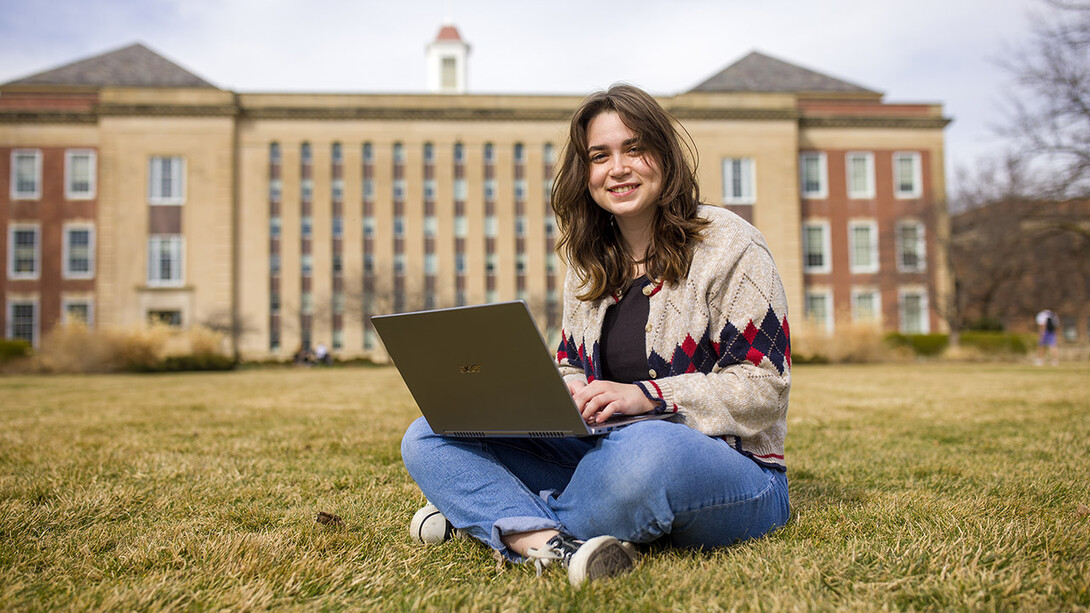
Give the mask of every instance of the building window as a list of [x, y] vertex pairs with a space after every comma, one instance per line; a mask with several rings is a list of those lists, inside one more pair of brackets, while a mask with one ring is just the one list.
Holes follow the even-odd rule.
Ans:
[[20, 300], [9, 300], [8, 305], [6, 338], [14, 340], [23, 340], [33, 345], [37, 345], [38, 327], [37, 301], [33, 299], [22, 299]]
[[878, 240], [878, 232], [877, 223], [873, 220], [850, 222], [848, 226], [849, 236], [850, 269], [852, 273], [876, 273], [879, 269]]
[[525, 215], [517, 215], [515, 218], [515, 233], [516, 237], [526, 237], [526, 232], [527, 221]]
[[337, 202], [343, 201], [344, 185], [344, 179], [333, 179], [331, 182], [331, 197], [332, 201]]
[[372, 163], [374, 159], [373, 154], [373, 147], [370, 141], [362, 144], [362, 158], [364, 163]]
[[310, 202], [313, 197], [313, 179], [305, 178], [300, 181], [301, 191], [301, 200], [304, 202]]
[[184, 238], [179, 235], [156, 235], [148, 238], [148, 253], [147, 280], [149, 286], [181, 286], [184, 282]]
[[755, 163], [753, 158], [725, 158], [723, 161], [724, 203], [731, 204], [755, 204]]
[[270, 202], [278, 203], [281, 202], [282, 196], [282, 180], [278, 179], [271, 179], [269, 185], [269, 192]]
[[485, 268], [487, 274], [495, 274], [497, 271], [498, 262], [497, 257], [495, 253], [487, 253], [485, 259]]
[[300, 229], [302, 238], [311, 238], [313, 235], [313, 218], [310, 216], [302, 216], [301, 219], [301, 225]]
[[96, 161], [95, 152], [90, 150], [67, 150], [65, 161], [65, 190], [66, 198], [72, 200], [92, 199], [95, 195]]
[[467, 265], [466, 258], [465, 254], [461, 253], [457, 253], [455, 256], [455, 268], [456, 274], [461, 275], [465, 274]]
[[278, 142], [271, 142], [269, 151], [270, 161], [270, 165], [279, 165], [281, 162], [281, 150], [280, 146]]
[[557, 272], [559, 268], [559, 260], [557, 254], [554, 252], [549, 252], [546, 257], [546, 272], [549, 274], [553, 274]]
[[435, 160], [434, 151], [434, 145], [430, 142], [426, 142], [424, 145], [423, 156], [424, 154], [424, 164], [433, 164]]
[[903, 272], [923, 272], [926, 268], [924, 227], [922, 223], [915, 221], [903, 221], [898, 223], [896, 232], [897, 242], [897, 253], [898, 271]]
[[304, 291], [300, 295], [300, 309], [302, 314], [306, 315], [313, 314], [314, 310], [314, 301], [312, 292]]
[[11, 180], [10, 195], [12, 199], [36, 199], [40, 198], [41, 185], [42, 153], [38, 150], [14, 150], [11, 155]]
[[366, 202], [372, 202], [374, 198], [374, 179], [364, 179], [362, 183], [363, 200]]
[[270, 256], [270, 276], [278, 276], [281, 271], [281, 258], [279, 253], [271, 253]]
[[149, 165], [149, 179], [148, 184], [149, 204], [156, 205], [175, 205], [184, 203], [185, 197], [185, 160], [181, 157], [151, 157]]
[[928, 302], [926, 290], [911, 288], [902, 288], [899, 293], [900, 332], [904, 334], [926, 334], [930, 332], [928, 313]]
[[395, 238], [399, 238], [404, 237], [405, 233], [405, 220], [403, 216], [395, 216], [393, 219], [393, 234]]
[[147, 314], [148, 321], [153, 324], [159, 324], [177, 328], [182, 327], [182, 313], [178, 310], [150, 310]]
[[278, 216], [270, 217], [270, 238], [279, 238], [282, 233], [282, 218]]
[[516, 143], [514, 146], [514, 160], [515, 164], [525, 164], [525, 146], [521, 143]]
[[484, 219], [484, 234], [486, 238], [496, 238], [498, 231], [498, 225], [496, 215], [487, 215]]
[[332, 218], [332, 236], [335, 238], [339, 238], [343, 237], [344, 223], [344, 218], [340, 216], [336, 216]]
[[517, 179], [514, 181], [515, 195], [515, 201], [521, 202], [525, 200], [527, 192], [527, 181], [524, 179]]
[[848, 197], [852, 199], [869, 199], [875, 197], [874, 166], [873, 154], [869, 152], [851, 152], [846, 155], [846, 164]]
[[832, 333], [834, 329], [832, 294], [830, 290], [819, 290], [815, 289], [806, 291], [805, 304], [805, 312], [807, 320], [827, 333]]
[[880, 295], [876, 289], [870, 288], [853, 288], [851, 296], [851, 314], [853, 321], [861, 323], [871, 323], [875, 324], [880, 323], [881, 318]]
[[332, 271], [336, 277], [343, 274], [343, 256], [337, 252], [332, 255]]
[[489, 143], [484, 144], [484, 163], [487, 165], [493, 164], [495, 160], [494, 144]]
[[313, 254], [305, 253], [300, 256], [301, 276], [304, 277], [310, 277], [313, 273]]
[[424, 235], [427, 238], [433, 238], [437, 236], [438, 232], [438, 224], [437, 219], [433, 214], [425, 217], [423, 221]]
[[497, 183], [495, 179], [486, 179], [484, 182], [484, 200], [487, 202], [491, 202], [495, 200], [497, 187]]
[[405, 255], [401, 253], [394, 254], [393, 263], [393, 267], [395, 275], [400, 276], [404, 275], [406, 270], [406, 260]]
[[427, 202], [434, 202], [436, 195], [437, 187], [437, 183], [435, 179], [425, 179], [423, 184], [424, 190], [424, 200]]
[[433, 253], [424, 254], [424, 271], [426, 275], [436, 275], [438, 270], [437, 256]]
[[557, 228], [555, 216], [550, 211], [546, 214], [544, 222], [545, 222], [545, 233], [546, 237], [554, 237], [557, 232]]
[[334, 165], [339, 165], [343, 163], [343, 150], [342, 145], [338, 142], [336, 142], [331, 145], [331, 154], [332, 160], [331, 160]]
[[817, 152], [808, 152], [800, 155], [800, 184], [802, 197], [812, 199], [824, 199], [828, 197], [827, 174], [827, 162], [825, 153]]
[[94, 277], [94, 226], [83, 224], [66, 224], [64, 230], [63, 256], [64, 264], [63, 277], [70, 279], [88, 279]]
[[455, 179], [453, 185], [453, 190], [454, 200], [457, 202], [465, 202], [467, 199], [467, 183], [465, 179]]
[[803, 223], [803, 241], [804, 271], [810, 273], [828, 273], [831, 269], [831, 242], [828, 222], [820, 221]]
[[896, 198], [904, 199], [919, 198], [922, 193], [922, 174], [921, 157], [919, 153], [911, 152], [901, 152], [893, 154], [894, 187]]
[[396, 164], [401, 164], [405, 162], [405, 149], [402, 143], [398, 142], [393, 144], [393, 162]]
[[279, 292], [275, 291], [270, 291], [270, 313], [274, 314], [278, 314], [281, 309], [281, 300]]
[[468, 225], [466, 216], [462, 215], [457, 215], [454, 219], [453, 229], [455, 238], [465, 238], [468, 233]]
[[67, 324], [80, 323], [90, 326], [93, 322], [93, 301], [89, 298], [66, 298], [62, 300], [62, 323]]
[[38, 279], [40, 272], [40, 252], [39, 227], [35, 224], [13, 224], [9, 226], [8, 247], [8, 278], [15, 280], [29, 280]]
[[406, 187], [406, 183], [405, 179], [395, 179], [393, 182], [393, 200], [396, 202], [403, 202], [405, 197]]
[[455, 143], [454, 148], [454, 159], [455, 163], [463, 163], [465, 160], [465, 149], [463, 143]]
[[363, 234], [364, 238], [370, 238], [374, 236], [375, 232], [375, 220], [374, 216], [367, 215], [362, 218]]

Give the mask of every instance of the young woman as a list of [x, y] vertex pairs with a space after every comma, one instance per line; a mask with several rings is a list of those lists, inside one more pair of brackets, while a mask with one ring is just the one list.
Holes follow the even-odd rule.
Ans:
[[634, 563], [634, 544], [664, 539], [673, 546], [711, 548], [766, 534], [789, 520], [788, 490], [783, 453], [790, 380], [790, 349], [784, 290], [765, 240], [755, 228], [725, 209], [699, 205], [699, 191], [685, 142], [669, 116], [650, 95], [633, 86], [619, 85], [588, 97], [574, 114], [551, 200], [560, 231], [559, 248], [567, 260], [562, 338], [557, 355], [558, 365], [585, 420], [601, 422], [616, 414], [675, 413], [673, 420], [640, 422], [597, 437], [565, 439], [454, 439], [435, 435], [422, 417], [410, 426], [401, 444], [404, 464], [430, 502], [417, 516], [439, 512], [456, 528], [484, 542], [510, 560], [534, 560], [540, 567], [557, 560], [566, 566], [572, 584], [625, 571]]

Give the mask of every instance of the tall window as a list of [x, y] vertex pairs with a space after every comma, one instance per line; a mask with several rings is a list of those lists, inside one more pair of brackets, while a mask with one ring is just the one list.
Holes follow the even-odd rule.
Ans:
[[900, 331], [905, 334], [926, 334], [930, 332], [928, 313], [928, 302], [926, 290], [919, 288], [902, 288], [899, 293]]
[[881, 316], [880, 295], [877, 289], [871, 288], [853, 288], [851, 295], [851, 313], [853, 321], [861, 323], [880, 323]]
[[814, 289], [806, 291], [805, 302], [805, 311], [807, 320], [822, 329], [828, 333], [833, 332], [834, 326], [832, 296], [831, 290], [823, 289]]
[[63, 274], [66, 279], [88, 279], [94, 277], [94, 227], [88, 224], [67, 224], [64, 228], [64, 238], [63, 251], [64, 267]]
[[62, 321], [67, 324], [68, 323], [80, 322], [89, 325], [93, 323], [93, 300], [89, 297], [85, 298], [64, 298], [62, 301]]
[[163, 205], [182, 204], [185, 200], [185, 158], [174, 156], [176, 157], [151, 157], [149, 164], [149, 172], [148, 193], [149, 203], [155, 205]]
[[38, 328], [37, 303], [36, 299], [16, 299], [8, 301], [6, 338], [17, 340], [23, 340], [33, 345], [37, 345]]
[[924, 227], [922, 223], [917, 221], [902, 221], [897, 224], [896, 234], [897, 238], [897, 259], [899, 272], [923, 272], [926, 268], [926, 245], [924, 235]]
[[828, 273], [831, 269], [831, 248], [829, 226], [828, 222], [823, 221], [805, 222], [803, 228], [803, 243], [804, 271], [810, 273]]
[[878, 244], [878, 232], [877, 223], [873, 220], [851, 221], [848, 226], [849, 236], [850, 269], [852, 273], [873, 273], [878, 271], [879, 267]]
[[894, 184], [895, 196], [902, 199], [919, 198], [922, 193], [922, 178], [921, 157], [919, 153], [913, 152], [898, 152], [893, 155]]
[[95, 152], [90, 150], [67, 150], [65, 161], [65, 194], [67, 199], [74, 200], [94, 198], [95, 192], [96, 162]]
[[39, 227], [35, 224], [13, 224], [9, 226], [8, 247], [8, 277], [14, 280], [38, 279], [40, 272], [40, 250]]
[[753, 158], [724, 158], [723, 163], [723, 177], [724, 191], [723, 202], [729, 204], [753, 204], [756, 198], [755, 193], [755, 163]]
[[800, 155], [800, 182], [801, 194], [803, 198], [818, 199], [823, 199], [828, 197], [827, 176], [827, 162], [825, 153], [817, 152], [808, 152]]
[[40, 150], [14, 150], [11, 155], [11, 182], [10, 195], [12, 199], [36, 199], [40, 198], [41, 186], [42, 155]]
[[851, 152], [846, 155], [846, 164], [848, 197], [854, 199], [869, 199], [875, 197], [874, 164], [873, 152]]
[[184, 238], [179, 235], [154, 235], [148, 238], [148, 252], [147, 281], [149, 286], [168, 287], [174, 287], [181, 286], [184, 282]]

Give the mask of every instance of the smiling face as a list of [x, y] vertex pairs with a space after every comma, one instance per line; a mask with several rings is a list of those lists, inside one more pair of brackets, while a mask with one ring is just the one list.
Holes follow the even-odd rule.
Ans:
[[587, 127], [587, 139], [589, 166], [588, 189], [593, 200], [603, 209], [613, 214], [622, 230], [629, 229], [647, 228], [651, 225], [662, 189], [662, 173], [658, 164], [650, 153], [642, 147], [636, 134], [626, 126], [616, 112], [605, 111], [592, 118]]

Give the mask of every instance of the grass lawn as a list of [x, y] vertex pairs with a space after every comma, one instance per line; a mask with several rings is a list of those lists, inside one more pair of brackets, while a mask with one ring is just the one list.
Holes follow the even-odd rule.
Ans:
[[[712, 552], [666, 550], [643, 556], [633, 573], [573, 591], [559, 570], [536, 579], [532, 566], [498, 568], [487, 549], [464, 539], [426, 548], [412, 545], [405, 527], [424, 499], [399, 463], [399, 436], [418, 412], [395, 370], [387, 368], [272, 369], [215, 374], [0, 377], [0, 610], [258, 610], [272, 608], [307, 610], [841, 610], [1076, 610], [1090, 607], [1090, 362], [1043, 369], [1024, 365], [799, 366], [794, 374], [787, 445], [793, 516], [787, 527], [763, 539]], [[314, 518], [321, 510], [344, 518], [341, 526], [319, 525]]]

